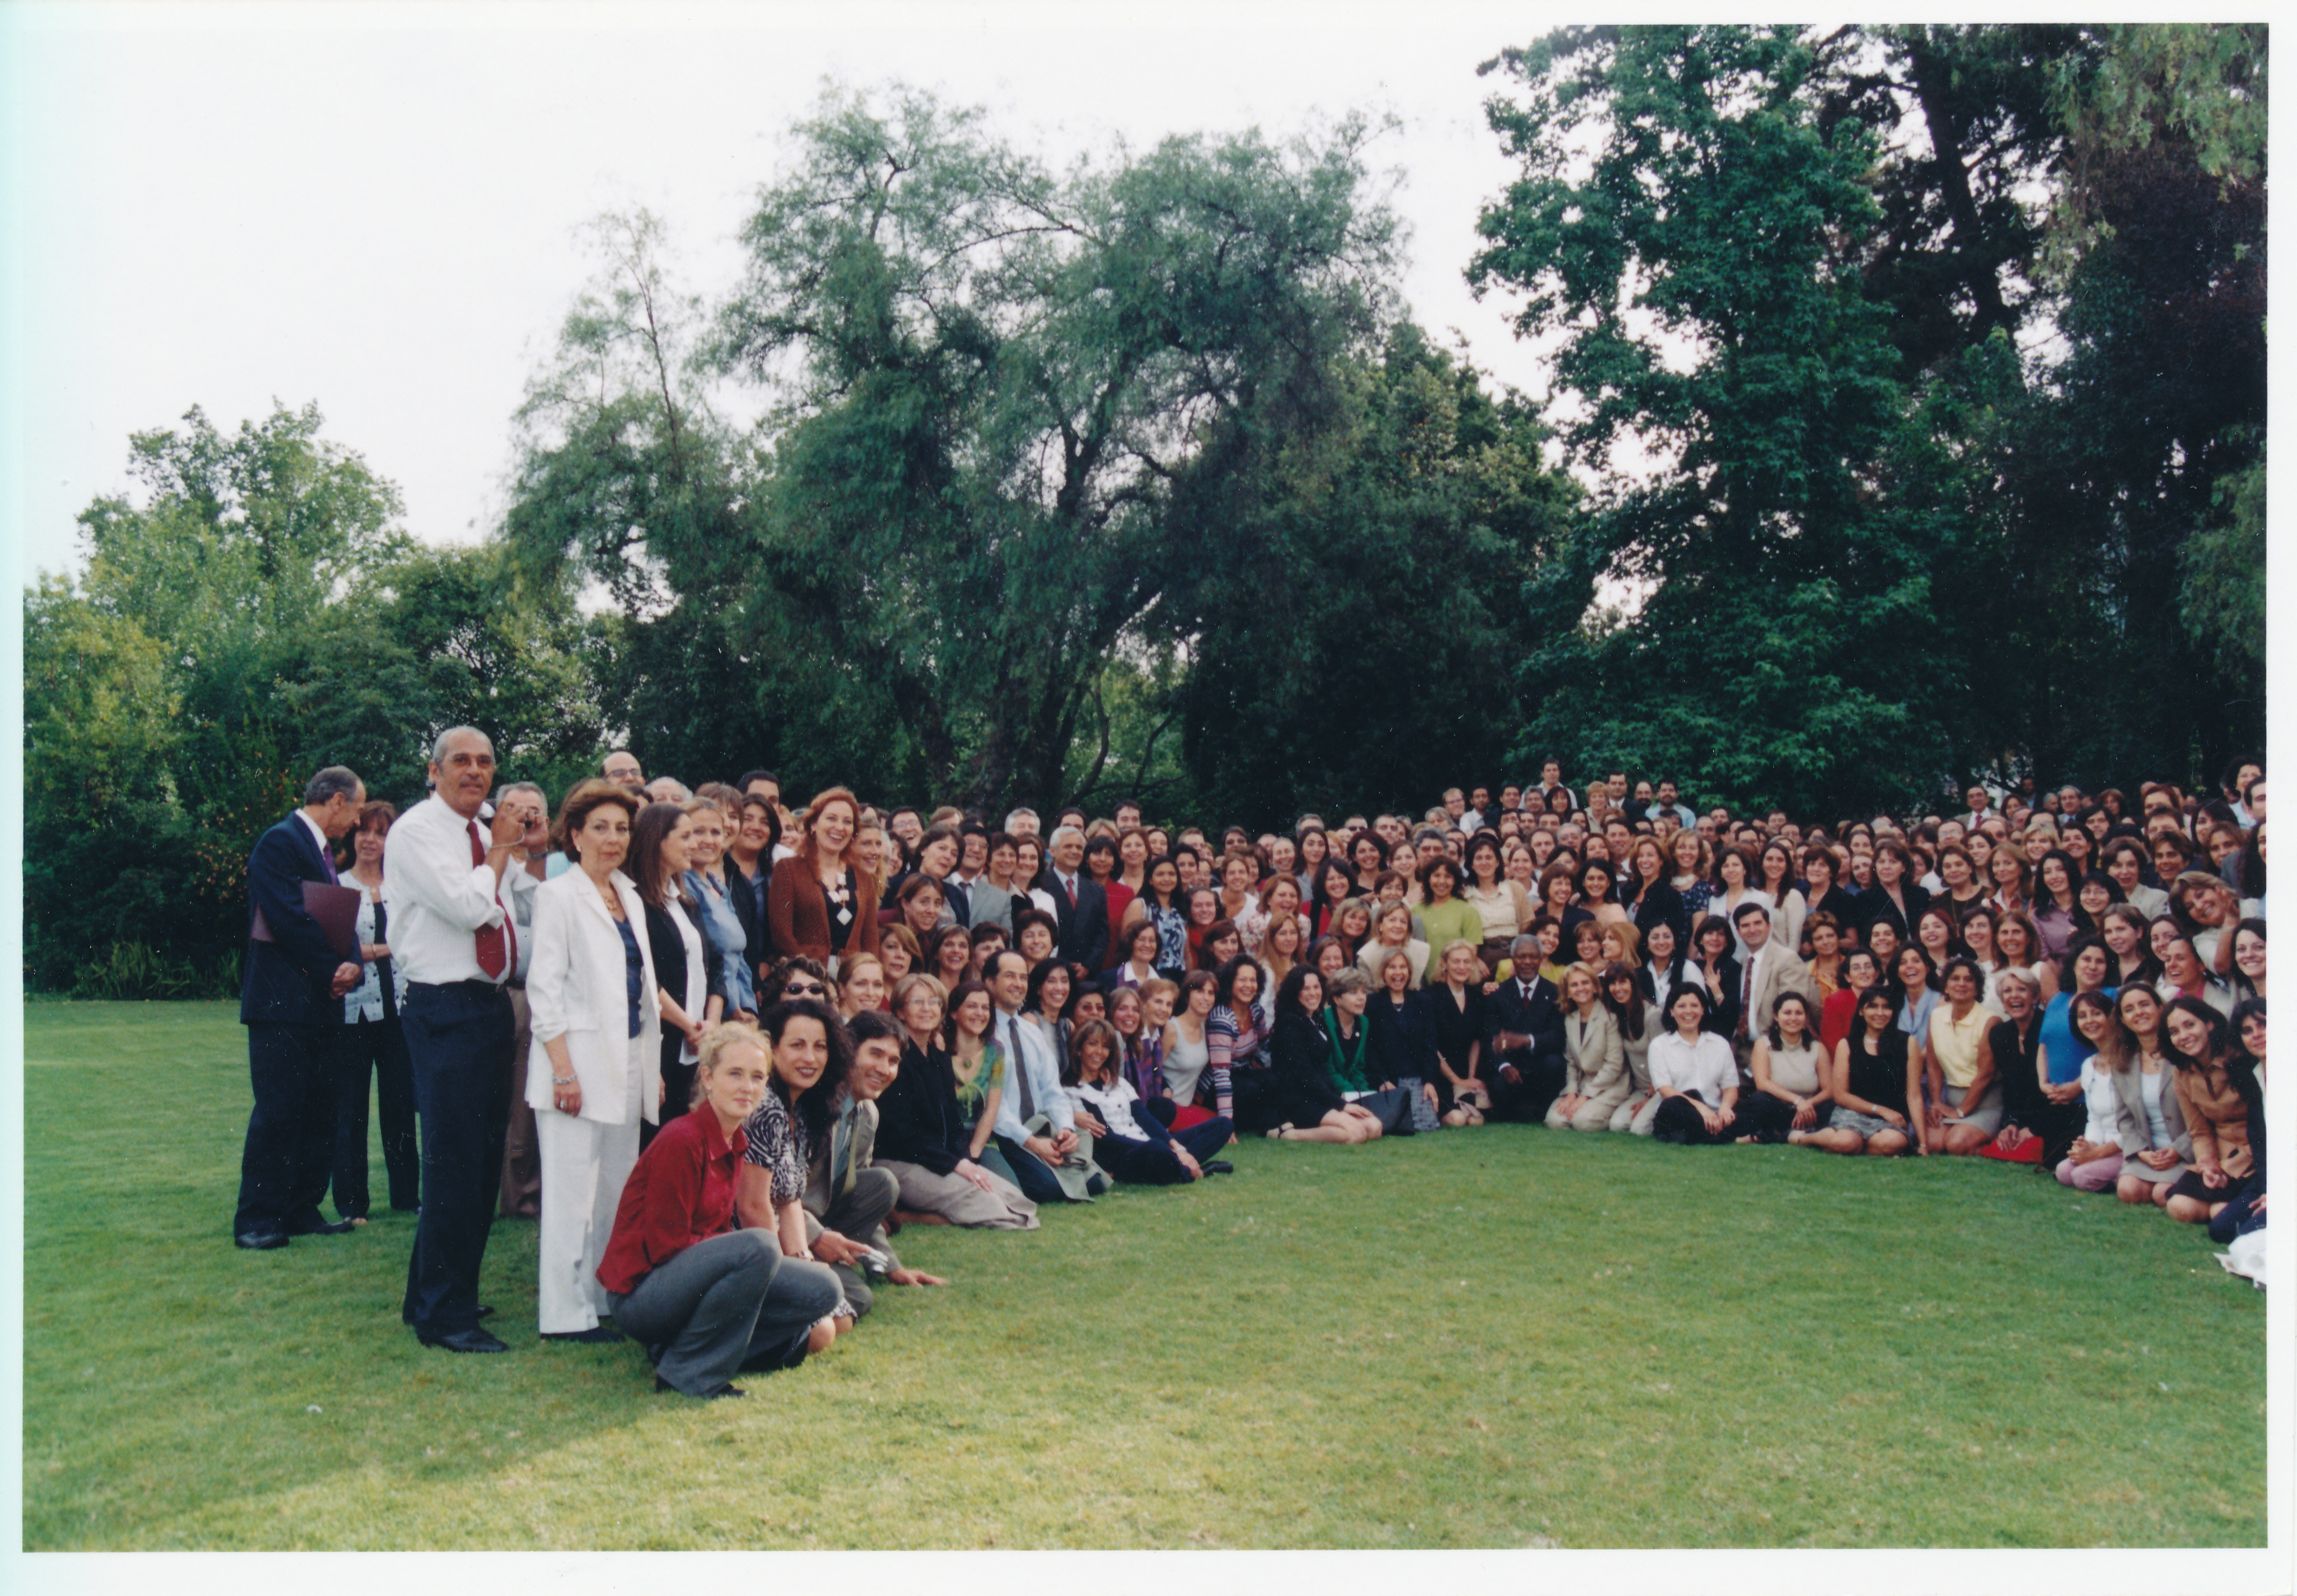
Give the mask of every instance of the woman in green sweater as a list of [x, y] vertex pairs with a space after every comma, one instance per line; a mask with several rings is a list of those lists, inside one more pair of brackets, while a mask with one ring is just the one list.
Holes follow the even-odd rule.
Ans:
[[1438, 855], [1422, 864], [1417, 875], [1422, 893], [1419, 913], [1424, 938], [1431, 948], [1444, 948], [1455, 940], [1479, 945], [1483, 935], [1483, 919], [1480, 911], [1460, 895], [1460, 869], [1447, 856]]

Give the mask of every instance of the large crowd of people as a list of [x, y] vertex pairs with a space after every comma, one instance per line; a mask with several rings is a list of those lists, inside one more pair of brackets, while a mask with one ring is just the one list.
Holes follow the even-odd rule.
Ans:
[[739, 1372], [789, 1367], [856, 1328], [885, 1287], [943, 1283], [900, 1263], [891, 1238], [904, 1225], [1034, 1229], [1045, 1205], [1091, 1200], [1116, 1182], [1185, 1185], [1230, 1172], [1222, 1154], [1240, 1135], [1350, 1146], [1501, 1121], [1692, 1146], [1783, 1143], [1840, 1155], [1983, 1156], [2234, 1238], [2266, 1222], [2266, 780], [2255, 762], [2228, 768], [2218, 793], [1968, 789], [1947, 813], [1816, 822], [1687, 805], [1675, 785], [1610, 774], [1574, 792], [1552, 759], [1533, 785], [1449, 789], [1425, 815], [1305, 815], [1285, 834], [1146, 824], [1139, 805], [992, 817], [868, 802], [836, 786], [791, 809], [772, 771], [688, 787], [618, 749], [549, 810], [531, 783], [500, 786], [485, 736], [457, 727], [433, 746], [428, 798], [401, 814], [340, 767], [321, 771], [250, 860], [251, 929], [243, 1000], [254, 1091], [234, 1237], [248, 1249], [356, 1229], [368, 1214], [368, 1097], [375, 1085], [391, 1206], [418, 1209], [403, 1316], [426, 1346], [496, 1353], [477, 1286], [489, 1228], [497, 1214], [539, 1218], [539, 1330], [546, 1340], [642, 1344], [665, 1391], [732, 1396]]

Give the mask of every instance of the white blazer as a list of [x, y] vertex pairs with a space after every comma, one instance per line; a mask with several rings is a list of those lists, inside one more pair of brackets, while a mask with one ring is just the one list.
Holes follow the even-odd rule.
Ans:
[[[552, 1067], [545, 1041], [564, 1036], [583, 1100], [579, 1117], [605, 1123], [623, 1123], [630, 1090], [631, 1041], [629, 1036], [625, 949], [622, 937], [589, 876], [577, 867], [543, 883], [533, 892], [532, 949], [526, 989], [532, 1021], [526, 1102], [538, 1111], [553, 1110]], [[619, 868], [611, 875], [644, 963], [638, 1054], [643, 1073], [636, 1092], [644, 1119], [655, 1123], [659, 1116], [661, 1030], [656, 980], [642, 903], [630, 879]]]

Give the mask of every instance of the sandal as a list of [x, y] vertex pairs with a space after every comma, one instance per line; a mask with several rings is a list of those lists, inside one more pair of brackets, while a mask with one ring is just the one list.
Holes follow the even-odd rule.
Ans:
[[1270, 1129], [1265, 1134], [1266, 1138], [1270, 1139], [1282, 1140], [1286, 1139], [1286, 1132], [1290, 1127], [1287, 1125], [1278, 1125]]

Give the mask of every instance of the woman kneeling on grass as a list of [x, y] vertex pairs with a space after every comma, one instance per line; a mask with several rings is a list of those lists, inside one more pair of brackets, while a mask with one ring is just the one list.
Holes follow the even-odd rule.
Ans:
[[2163, 1025], [2169, 1059], [2176, 1069], [2176, 1088], [2192, 1139], [2195, 1166], [2170, 1188], [2164, 1205], [2170, 1217], [2185, 1223], [2205, 1223], [2216, 1218], [2252, 1173], [2251, 1107], [2235, 1083], [2228, 1068], [2235, 1055], [2232, 1036], [2224, 1018], [2207, 1002], [2180, 996], [2168, 1005]]
[[1649, 1057], [1651, 1077], [1660, 1102], [1653, 1122], [1656, 1139], [1687, 1145], [1715, 1145], [1747, 1138], [1735, 1112], [1739, 1093], [1736, 1065], [1728, 1040], [1701, 1028], [1710, 1005], [1704, 991], [1688, 985], [1675, 991], [1667, 1011], [1673, 1028], [1652, 1041]]
[[1913, 1038], [1897, 1027], [1898, 1004], [1888, 987], [1877, 983], [1865, 989], [1857, 998], [1855, 1031], [1835, 1049], [1832, 1080], [1835, 1107], [1829, 1128], [1808, 1134], [1805, 1144], [1843, 1154], [1895, 1155], [1912, 1145], [1914, 1119], [1922, 1112], [1921, 1050]]
[[[1925, 1152], [1972, 1156], [1988, 1145], [2001, 1127], [2003, 1096], [1988, 1035], [1996, 1016], [1978, 1005], [1981, 978], [1973, 959], [1955, 955], [1944, 966], [1942, 1001], [1932, 1009], [1928, 1023], [1927, 1076], [1930, 1091], [1921, 1148]], [[2022, 982], [2023, 972], [2002, 972]]]
[[763, 1312], [785, 1261], [772, 1231], [734, 1228], [737, 1177], [747, 1146], [743, 1126], [768, 1093], [772, 1062], [765, 1040], [753, 1026], [720, 1025], [704, 1035], [696, 1066], [703, 1102], [664, 1126], [640, 1156], [622, 1192], [612, 1235], [597, 1273], [618, 1325], [647, 1346], [657, 1366], [655, 1389], [708, 1398], [745, 1395], [729, 1379], [739, 1370], [780, 1368], [797, 1361], [810, 1326], [835, 1309], [842, 1295], [828, 1270], [807, 1271], [777, 1298], [774, 1313]]
[[2100, 1050], [2110, 1058], [2117, 1099], [2117, 1138], [2124, 1157], [2115, 1189], [2124, 1204], [2165, 1206], [2173, 1186], [2191, 1168], [2192, 1146], [2171, 1067], [2167, 1061], [2161, 1002], [2150, 988], [2128, 985], [2116, 995], [2116, 1016], [2120, 1023]]
[[1271, 1139], [1351, 1144], [1377, 1139], [1382, 1132], [1379, 1120], [1369, 1110], [1346, 1100], [1333, 1084], [1329, 1066], [1334, 1042], [1324, 1019], [1323, 980], [1318, 971], [1305, 967], [1290, 971], [1278, 989], [1272, 1048], [1271, 1083], [1266, 1114], [1277, 1123], [1266, 1132]]
[[1815, 1037], [1810, 1003], [1802, 993], [1787, 991], [1776, 998], [1771, 1026], [1754, 1043], [1750, 1057], [1754, 1089], [1741, 1106], [1741, 1123], [1761, 1141], [1802, 1145], [1830, 1128], [1833, 1113], [1832, 1073]]
[[1227, 1145], [1233, 1133], [1229, 1121], [1214, 1116], [1175, 1135], [1149, 1113], [1121, 1069], [1119, 1033], [1104, 1019], [1080, 1024], [1070, 1040], [1068, 1069], [1061, 1082], [1074, 1108], [1077, 1126], [1093, 1136], [1093, 1159], [1119, 1181], [1146, 1184], [1183, 1184], [1213, 1173], [1230, 1172], [1231, 1165], [1212, 1156]]
[[2085, 1192], [2102, 1191], [2116, 1186], [2124, 1158], [2118, 1136], [2119, 1096], [2112, 1079], [2112, 1060], [2104, 1050], [2118, 1025], [2112, 1000], [2101, 992], [2087, 991], [2075, 996], [2070, 1007], [2073, 1032], [2082, 1037], [2093, 1050], [2079, 1065], [2078, 1079], [2087, 1113], [2086, 1129], [2071, 1143], [2068, 1154], [2055, 1167], [2055, 1178], [2062, 1184]]
[[[745, 1126], [746, 1146], [736, 1196], [744, 1224], [775, 1232], [784, 1261], [769, 1296], [770, 1308], [786, 1309], [793, 1297], [811, 1301], [818, 1276], [837, 1292], [831, 1307], [812, 1324], [803, 1350], [819, 1352], [855, 1325], [859, 1314], [825, 1262], [818, 1261], [809, 1239], [802, 1200], [806, 1187], [810, 1146], [822, 1145], [832, 1131], [836, 1103], [845, 1087], [852, 1067], [852, 1043], [829, 1007], [819, 999], [797, 999], [774, 1004], [762, 1018], [771, 1048], [769, 1088]], [[851, 1245], [840, 1238], [827, 1249], [838, 1262], [850, 1262]]]
[[1618, 1018], [1602, 1000], [1598, 970], [1577, 962], [1567, 969], [1563, 983], [1566, 1012], [1564, 1021], [1566, 1068], [1564, 1090], [1549, 1108], [1544, 1123], [1549, 1129], [1594, 1131], [1608, 1131], [1617, 1111], [1626, 1103], [1632, 1085]]

